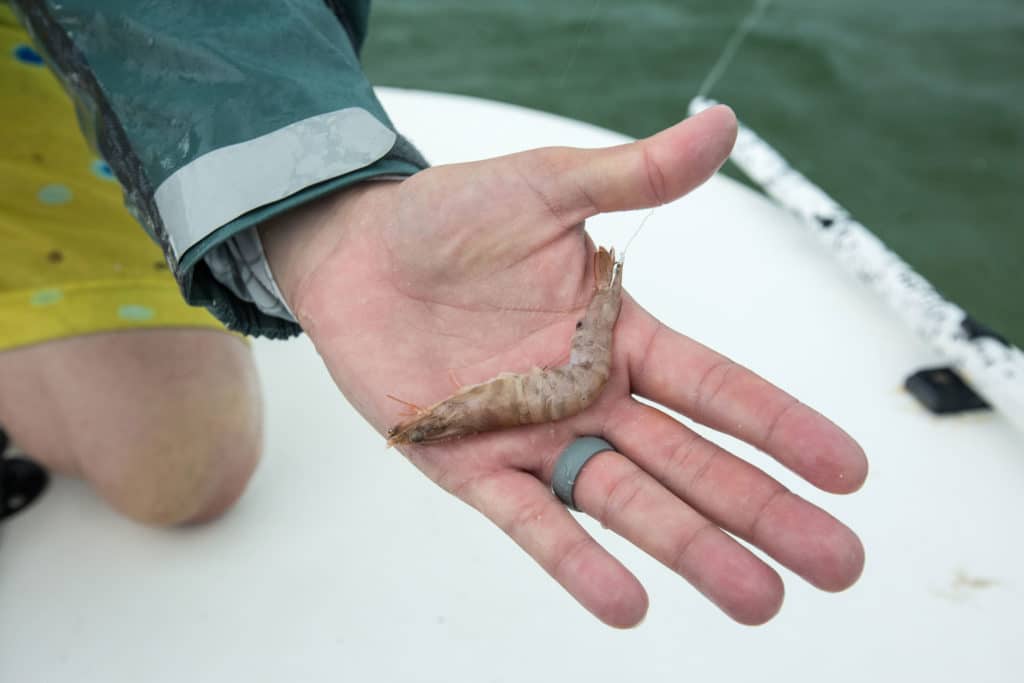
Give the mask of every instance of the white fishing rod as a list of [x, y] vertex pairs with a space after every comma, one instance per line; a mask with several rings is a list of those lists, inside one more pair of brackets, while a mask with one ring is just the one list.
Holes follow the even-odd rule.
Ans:
[[[730, 159], [769, 196], [799, 218], [828, 248], [837, 261], [884, 300], [892, 311], [943, 357], [990, 405], [1008, 418], [1020, 431], [1024, 433], [1024, 353], [972, 319], [964, 310], [944, 298], [935, 288], [820, 188], [790, 166], [780, 154], [750, 129], [740, 124], [737, 140]], [[718, 103], [699, 95], [691, 101], [689, 109], [693, 115]]]

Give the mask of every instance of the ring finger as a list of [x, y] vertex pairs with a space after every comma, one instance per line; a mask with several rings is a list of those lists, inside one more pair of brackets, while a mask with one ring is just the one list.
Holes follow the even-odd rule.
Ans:
[[604, 526], [624, 537], [683, 577], [734, 619], [744, 624], [760, 624], [771, 618], [781, 606], [783, 591], [782, 581], [776, 572], [718, 527], [680, 499], [627, 457], [617, 452], [605, 451], [593, 457], [576, 477], [574, 499], [580, 510], [595, 518]]

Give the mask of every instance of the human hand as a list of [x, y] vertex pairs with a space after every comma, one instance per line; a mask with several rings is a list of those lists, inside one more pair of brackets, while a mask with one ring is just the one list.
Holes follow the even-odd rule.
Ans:
[[[484, 381], [501, 372], [563, 363], [578, 316], [592, 295], [591, 245], [583, 232], [583, 220], [598, 213], [655, 206], [684, 195], [708, 178], [725, 161], [736, 135], [735, 117], [719, 106], [643, 141], [601, 150], [546, 148], [479, 162], [429, 168], [401, 182], [370, 182], [282, 216], [260, 229], [270, 262], [287, 300], [346, 398], [381, 432], [397, 421], [401, 407], [386, 397], [389, 393], [426, 407], [453, 393], [452, 374], [464, 385]], [[868, 468], [859, 445], [832, 423], [746, 369], [664, 326], [625, 294], [614, 334], [612, 374], [601, 396], [583, 413], [561, 421], [400, 449], [427, 477], [482, 512], [505, 531], [586, 608], [611, 626], [637, 625], [647, 610], [647, 595], [636, 578], [588, 534], [548, 489], [556, 458], [578, 435], [604, 436], [620, 450], [595, 455], [576, 479], [575, 500], [580, 508], [680, 574], [734, 619], [751, 625], [768, 621], [780, 608], [784, 588], [779, 575], [725, 532], [748, 541], [817, 587], [840, 591], [855, 582], [863, 567], [863, 549], [856, 535], [825, 512], [794, 495], [762, 471], [708, 441], [663, 412], [635, 400], [639, 395], [758, 447], [818, 487], [839, 494], [858, 489]]]

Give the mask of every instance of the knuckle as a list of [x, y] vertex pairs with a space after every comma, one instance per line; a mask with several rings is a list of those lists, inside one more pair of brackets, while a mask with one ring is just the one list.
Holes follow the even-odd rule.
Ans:
[[462, 472], [456, 467], [445, 467], [431, 477], [444, 490], [478, 510], [484, 513], [484, 502], [488, 494], [487, 488], [490, 483], [494, 481], [495, 473], [477, 473], [468, 475]]
[[687, 489], [691, 490], [699, 484], [701, 479], [707, 475], [716, 461], [720, 452], [714, 444], [694, 432], [690, 432], [673, 450], [668, 459], [669, 470], [681, 475], [672, 479], [679, 481], [685, 481]]
[[722, 357], [706, 369], [695, 387], [693, 396], [694, 418], [703, 422], [717, 396], [729, 381], [731, 376], [739, 367], [735, 362], [727, 358]]
[[699, 435], [688, 430], [686, 435], [672, 447], [666, 459], [667, 478], [677, 482], [680, 478], [692, 480], [694, 476], [685, 476], [687, 472], [694, 467], [693, 462], [702, 444], [706, 443]]
[[759, 534], [762, 522], [767, 518], [771, 507], [790, 494], [789, 490], [779, 484], [762, 502], [751, 518], [748, 528], [745, 531], [745, 538], [756, 544], [761, 545], [758, 541]]
[[544, 502], [531, 502], [520, 505], [515, 512], [500, 524], [501, 528], [510, 536], [516, 540], [525, 537], [530, 529], [543, 521], [545, 510], [548, 504], [545, 500]]
[[787, 399], [781, 408], [777, 410], [769, 422], [759, 445], [762, 450], [768, 450], [777, 430], [780, 425], [791, 412], [802, 406], [802, 403], [794, 397], [787, 397]]
[[643, 490], [643, 484], [646, 474], [643, 470], [636, 468], [631, 472], [620, 477], [611, 485], [605, 496], [605, 501], [597, 518], [604, 527], [613, 527], [615, 520], [624, 517], [631, 506]]
[[550, 567], [550, 573], [558, 582], [564, 582], [566, 572], [571, 572], [573, 565], [580, 557], [590, 545], [591, 539], [584, 534], [568, 540], [558, 547], [553, 553], [554, 561]]
[[673, 546], [675, 549], [671, 558], [667, 564], [672, 570], [681, 575], [686, 576], [690, 574], [688, 570], [688, 561], [690, 552], [694, 547], [697, 540], [707, 532], [715, 530], [717, 527], [709, 521], [705, 520], [701, 525], [689, 532], [681, 536]]
[[644, 144], [641, 148], [643, 152], [643, 160], [650, 194], [657, 205], [661, 205], [667, 202], [665, 177], [660, 167], [655, 161], [651, 155], [651, 149]]

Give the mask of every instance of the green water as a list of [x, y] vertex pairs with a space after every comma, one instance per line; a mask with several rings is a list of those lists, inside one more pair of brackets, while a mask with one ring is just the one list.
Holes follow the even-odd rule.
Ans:
[[[733, 106], [738, 115], [953, 300], [1018, 344], [1024, 344], [1024, 221], [1024, 181], [1024, 0], [780, 0], [772, 2], [710, 95]], [[363, 60], [374, 83], [469, 94], [562, 114], [635, 136], [647, 135], [679, 120], [736, 26], [751, 9], [750, 1], [472, 0], [377, 0]]]

